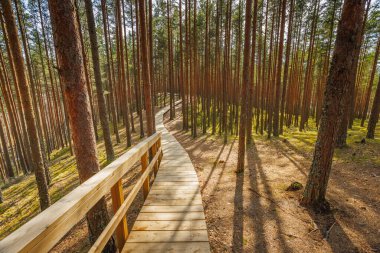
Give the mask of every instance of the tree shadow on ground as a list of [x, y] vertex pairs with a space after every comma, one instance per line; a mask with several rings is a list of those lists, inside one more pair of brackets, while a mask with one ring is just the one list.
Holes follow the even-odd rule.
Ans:
[[330, 247], [332, 252], [339, 253], [350, 253], [359, 252], [359, 250], [353, 243], [342, 227], [339, 222], [335, 217], [333, 213], [324, 214], [316, 213], [311, 210], [307, 210], [314, 223], [317, 227], [324, 241], [328, 243]]
[[[270, 248], [266, 239], [264, 226], [266, 222], [271, 221], [275, 222], [277, 229], [277, 237], [283, 252], [292, 252], [282, 234], [281, 221], [278, 215], [273, 202], [271, 202], [265, 208], [261, 200], [262, 196], [265, 196], [265, 199], [271, 199], [272, 194], [269, 186], [266, 182], [266, 176], [263, 170], [261, 160], [259, 157], [254, 143], [252, 147], [247, 149], [247, 155], [248, 165], [245, 172], [237, 173], [236, 176], [234, 202], [233, 231], [233, 238], [232, 247], [235, 252], [243, 252], [245, 239], [244, 236], [244, 217], [245, 213], [244, 207], [243, 192], [244, 188], [248, 188], [252, 193], [248, 202], [248, 215], [253, 217], [254, 242], [253, 249], [254, 252], [270, 252]], [[249, 188], [244, 186], [244, 180], [246, 175], [248, 175]]]
[[[372, 215], [379, 211], [378, 202], [375, 193], [371, 191], [371, 186], [374, 185], [374, 180], [365, 176], [371, 173], [363, 168], [360, 172], [365, 174], [359, 174], [355, 165], [345, 162], [333, 163], [332, 173], [330, 178], [329, 189], [327, 197], [331, 205], [332, 203], [333, 214], [325, 215], [317, 214], [310, 212], [310, 217], [319, 222], [318, 227], [322, 234], [326, 226], [330, 226], [335, 222], [333, 229], [334, 234], [340, 235], [342, 239], [338, 237], [334, 241], [332, 236], [330, 245], [333, 252], [339, 252], [342, 247], [346, 250], [343, 252], [352, 252], [352, 249], [357, 248], [342, 228], [348, 229], [363, 241], [367, 242], [373, 248], [380, 248], [378, 241], [372, 236], [368, 236], [368, 234], [374, 234], [378, 233], [379, 226], [374, 222], [370, 222]], [[298, 170], [305, 176], [309, 166], [308, 162], [313, 158], [308, 157], [304, 152], [288, 142], [277, 142], [274, 148], [287, 158], [291, 162], [295, 165]], [[288, 149], [294, 151], [296, 155], [290, 155]], [[349, 237], [353, 238], [352, 233]], [[370, 180], [373, 182], [369, 185]]]

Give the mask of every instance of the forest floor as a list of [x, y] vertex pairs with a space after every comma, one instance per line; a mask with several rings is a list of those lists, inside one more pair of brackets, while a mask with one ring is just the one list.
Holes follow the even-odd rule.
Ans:
[[[336, 150], [327, 194], [327, 198], [333, 208], [330, 214], [317, 214], [298, 205], [303, 190], [295, 191], [287, 191], [287, 186], [296, 181], [305, 185], [312, 157], [317, 131], [316, 127], [310, 127], [304, 132], [299, 132], [297, 128], [286, 129], [284, 135], [279, 138], [266, 139], [268, 137], [255, 134], [253, 144], [248, 147], [245, 173], [236, 173], [238, 142], [236, 136], [230, 136], [227, 144], [223, 144], [223, 137], [208, 134], [202, 135], [199, 128], [199, 137], [195, 139], [191, 137], [191, 133], [182, 131], [182, 117], [178, 114], [174, 121], [167, 122], [166, 126], [188, 152], [196, 169], [200, 184], [212, 252], [374, 252], [380, 252], [380, 132], [378, 127], [375, 140], [366, 140], [366, 143], [359, 143], [365, 136], [366, 130], [356, 122], [348, 137], [348, 147]], [[314, 124], [311, 119], [309, 125]]]
[[[298, 201], [303, 191], [290, 192], [285, 189], [295, 180], [305, 184], [311, 160], [317, 131], [312, 126], [305, 132], [299, 132], [296, 128], [286, 129], [283, 136], [269, 140], [264, 136], [254, 134], [254, 144], [247, 149], [247, 166], [244, 173], [235, 174], [238, 143], [236, 136], [229, 136], [228, 143], [224, 145], [221, 136], [206, 134], [194, 139], [190, 136], [190, 132], [183, 132], [181, 118], [178, 114], [175, 120], [165, 124], [188, 152], [196, 168], [200, 182], [212, 252], [376, 252], [380, 252], [380, 190], [379, 186], [380, 180], [380, 131], [377, 131], [375, 140], [367, 140], [365, 144], [359, 143], [365, 135], [365, 128], [361, 128], [356, 121], [353, 129], [349, 131], [348, 147], [336, 150], [331, 178], [328, 190], [328, 198], [333, 208], [330, 214], [316, 214], [300, 206]], [[29, 174], [2, 188], [5, 203], [0, 204], [0, 240], [39, 213], [37, 193], [34, 176]], [[50, 167], [53, 182], [49, 190], [53, 203], [79, 185], [75, 162], [68, 149], [63, 149], [55, 152], [52, 156]], [[87, 225], [83, 218], [51, 252], [87, 252], [89, 246]], [[124, 176], [123, 184], [126, 196], [141, 174], [137, 165]], [[129, 227], [131, 227], [143, 202], [141, 191], [127, 214]], [[117, 157], [126, 151], [126, 140], [124, 128], [120, 128], [121, 143], [114, 146]], [[106, 166], [104, 144], [98, 140], [98, 155], [102, 167]], [[134, 145], [140, 141], [138, 117], [135, 121], [136, 133], [132, 133]], [[112, 214], [110, 196], [106, 195], [109, 210]]]

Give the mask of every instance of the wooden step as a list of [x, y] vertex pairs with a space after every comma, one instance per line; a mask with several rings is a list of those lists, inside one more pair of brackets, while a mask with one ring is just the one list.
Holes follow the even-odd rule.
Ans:
[[204, 220], [205, 218], [203, 211], [201, 212], [197, 212], [169, 213], [140, 213], [137, 218], [138, 221], [175, 221], [196, 220]]
[[207, 230], [192, 230], [188, 231], [132, 231], [128, 238], [128, 242], [143, 242], [147, 243], [152, 242], [208, 242], [208, 237]]
[[153, 212], [158, 212], [156, 213], [165, 212], [163, 213], [172, 212], [203, 212], [204, 210], [202, 205], [192, 205], [190, 206], [186, 205], [182, 206], [181, 205], [173, 206], [156, 206], [150, 205], [152, 206], [146, 206], [144, 205], [141, 210], [141, 212], [146, 212], [144, 213]]
[[127, 253], [156, 252], [167, 252], [174, 253], [178, 252], [183, 253], [209, 253], [210, 251], [209, 242], [177, 242], [155, 243], [130, 243], [128, 242], [123, 249], [122, 253]]
[[206, 223], [202, 220], [159, 220], [157, 221], [146, 220], [142, 221], [137, 221], [134, 223], [133, 230], [140, 231], [154, 231], [152, 230], [161, 231], [168, 231], [185, 230], [183, 231], [190, 230], [205, 230], [206, 228]]

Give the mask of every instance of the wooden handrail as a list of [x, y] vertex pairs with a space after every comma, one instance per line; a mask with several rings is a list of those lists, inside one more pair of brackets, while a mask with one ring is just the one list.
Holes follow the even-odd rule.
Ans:
[[[128, 209], [132, 203], [137, 194], [143, 185], [145, 180], [152, 171], [154, 167], [154, 165], [158, 159], [162, 150], [160, 146], [160, 148], [142, 175], [138, 180], [129, 194], [118, 210], [114, 215], [104, 230], [95, 243], [88, 252], [94, 253], [97, 252], [101, 252], [113, 233], [120, 222], [125, 215]], [[123, 246], [125, 244], [119, 243]]]
[[[101, 236], [101, 238], [109, 238], [115, 231], [117, 240], [120, 240], [118, 236], [122, 231], [125, 240], [129, 231], [124, 231], [126, 228], [125, 213], [135, 197], [142, 184], [146, 179], [157, 163], [159, 165], [162, 155], [162, 150], [160, 146], [161, 140], [161, 133], [156, 133], [133, 147], [123, 155], [100, 171], [95, 175], [48, 208], [32, 219], [0, 242], [0, 253], [25, 252], [46, 252], [55, 246], [59, 241], [70, 229], [76, 225], [97, 202], [112, 189], [112, 198], [113, 202], [118, 199], [117, 203], [113, 203], [114, 208], [115, 214]], [[146, 154], [152, 149], [154, 157], [145, 170], [142, 176], [132, 190], [124, 202], [123, 195], [121, 191], [121, 180], [127, 171]], [[125, 222], [125, 224], [120, 223], [120, 221]], [[98, 245], [103, 245], [103, 241]], [[121, 247], [120, 242], [118, 246]]]

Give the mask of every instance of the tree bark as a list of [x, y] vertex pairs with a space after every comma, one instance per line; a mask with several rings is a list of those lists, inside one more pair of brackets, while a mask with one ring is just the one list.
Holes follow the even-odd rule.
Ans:
[[277, 61], [276, 82], [276, 88], [275, 86], [276, 96], [274, 109], [273, 128], [273, 136], [278, 137], [280, 132], [279, 126], [280, 122], [279, 123], [280, 117], [280, 111], [281, 89], [281, 80], [282, 68], [283, 46], [284, 36], [285, 26], [286, 4], [286, 0], [282, 0], [281, 15], [281, 21], [279, 44], [278, 57]]
[[151, 90], [151, 81], [149, 61], [148, 55], [147, 36], [146, 28], [145, 5], [145, 1], [139, 1], [139, 18], [140, 30], [141, 34], [140, 35], [142, 63], [142, 68], [144, 88], [145, 105], [147, 125], [147, 132], [148, 136], [152, 135], [155, 131], [155, 128], [153, 118], [154, 117], [152, 109]]
[[314, 152], [313, 160], [305, 189], [301, 203], [312, 206], [319, 209], [326, 209], [326, 203], [325, 196], [331, 168], [337, 131], [341, 123], [344, 112], [344, 106], [349, 95], [349, 88], [352, 83], [352, 68], [355, 64], [355, 56], [359, 41], [357, 36], [360, 36], [363, 19], [365, 0], [345, 0], [343, 8], [340, 22], [338, 26], [336, 42], [326, 87], [320, 125]]
[[375, 130], [377, 122], [378, 122], [380, 109], [380, 77], [379, 80], [377, 87], [376, 92], [373, 103], [371, 113], [368, 124], [367, 130], [368, 130], [367, 134], [367, 138], [372, 139], [374, 139], [375, 135]]
[[97, 95], [99, 114], [105, 145], [107, 157], [107, 161], [111, 161], [114, 160], [114, 152], [112, 144], [108, 121], [107, 117], [107, 113], [103, 91], [100, 69], [99, 57], [98, 46], [95, 23], [92, 4], [92, 0], [85, 0], [85, 5], [86, 11], [87, 21], [89, 32], [91, 48], [92, 58], [94, 73]]
[[[59, 66], [58, 65], [59, 72], [64, 88], [64, 95], [67, 103], [70, 127], [72, 131], [72, 136], [77, 165], [81, 184], [97, 173], [99, 170], [94, 129], [92, 123], [92, 118], [87, 88], [84, 73], [84, 67], [82, 58], [81, 45], [79, 37], [79, 29], [76, 20], [76, 14], [73, 0], [69, 1], [49, 0], [49, 7], [52, 23], [54, 40]], [[90, 241], [94, 242], [106, 226], [109, 220], [104, 196], [87, 214], [90, 236]], [[104, 252], [116, 252], [114, 240], [112, 238], [105, 247]]]
[[378, 60], [380, 52], [380, 35], [379, 37], [376, 48], [373, 64], [371, 73], [370, 78], [370, 80], [368, 84], [367, 92], [365, 100], [365, 106], [361, 122], [361, 126], [363, 127], [364, 125], [365, 119], [366, 121], [371, 94], [373, 84]]
[[[246, 0], [245, 23], [245, 28], [244, 47], [243, 70], [243, 80], [241, 92], [241, 98], [240, 102], [241, 108], [240, 118], [239, 133], [238, 159], [237, 166], [237, 172], [241, 172], [244, 170], [245, 156], [246, 130], [246, 126], [247, 114], [246, 116], [247, 108], [247, 96], [249, 92], [250, 78], [249, 71], [250, 61], [249, 63], [250, 57], [250, 49], [251, 45], [250, 41], [252, 12], [252, 0]], [[255, 0], [255, 6], [257, 6], [256, 0]]]

